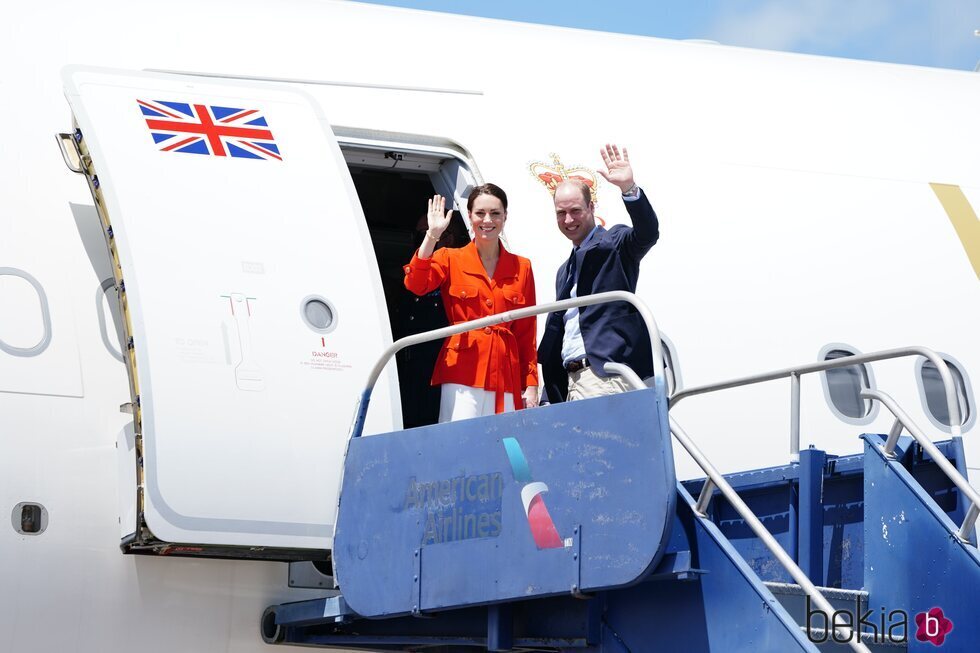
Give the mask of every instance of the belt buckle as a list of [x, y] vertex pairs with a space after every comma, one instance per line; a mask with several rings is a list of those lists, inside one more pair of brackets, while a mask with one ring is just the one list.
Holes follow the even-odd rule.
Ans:
[[567, 372], [572, 373], [580, 371], [585, 368], [589, 366], [589, 362], [587, 357], [580, 359], [571, 361], [567, 364], [566, 369]]

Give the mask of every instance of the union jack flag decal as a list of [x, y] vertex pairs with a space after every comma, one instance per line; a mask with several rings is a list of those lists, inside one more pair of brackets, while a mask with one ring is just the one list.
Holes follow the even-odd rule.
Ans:
[[266, 120], [258, 110], [164, 101], [151, 101], [136, 99], [154, 141], [162, 151], [256, 159], [272, 159], [282, 161], [282, 156]]

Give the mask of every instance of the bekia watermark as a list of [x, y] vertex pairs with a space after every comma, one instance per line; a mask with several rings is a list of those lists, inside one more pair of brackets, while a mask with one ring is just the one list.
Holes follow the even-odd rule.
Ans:
[[915, 617], [915, 621], [917, 626], [916, 639], [922, 642], [929, 642], [936, 646], [942, 646], [946, 637], [953, 629], [953, 622], [944, 615], [942, 608], [938, 607], [934, 607], [926, 612], [919, 613]]
[[[908, 639], [909, 615], [905, 610], [898, 609], [887, 611], [883, 606], [877, 611], [870, 609], [862, 610], [860, 599], [855, 599], [855, 610], [841, 609], [829, 614], [818, 608], [812, 608], [810, 597], [806, 596], [806, 629], [808, 640], [818, 644], [831, 640], [837, 643], [848, 643], [860, 639], [877, 644], [888, 643], [906, 643]], [[947, 636], [953, 629], [953, 622], [945, 616], [941, 607], [934, 607], [927, 611], [916, 614], [914, 620], [917, 627], [915, 638], [921, 642], [929, 642], [938, 647], [943, 645]]]

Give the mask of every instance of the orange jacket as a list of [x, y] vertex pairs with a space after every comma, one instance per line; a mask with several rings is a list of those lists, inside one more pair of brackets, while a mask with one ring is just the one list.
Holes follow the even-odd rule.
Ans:
[[[408, 265], [404, 266], [406, 289], [420, 296], [439, 288], [449, 322], [455, 324], [535, 304], [535, 287], [529, 260], [510, 253], [501, 244], [498, 262], [492, 279], [488, 278], [475, 245], [471, 243], [459, 249], [444, 248], [436, 251], [430, 259], [419, 259], [417, 251]], [[522, 391], [530, 385], [538, 385], [536, 342], [536, 318], [532, 317], [451, 336], [444, 342], [433, 372], [431, 384], [454, 383], [496, 391], [496, 412], [503, 412], [503, 393], [512, 392], [516, 408], [523, 408]]]

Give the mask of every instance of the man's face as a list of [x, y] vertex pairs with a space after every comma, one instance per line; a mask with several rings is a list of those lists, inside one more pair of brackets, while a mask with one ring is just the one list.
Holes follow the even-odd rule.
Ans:
[[581, 187], [575, 184], [566, 183], [561, 185], [557, 189], [554, 197], [557, 223], [561, 232], [576, 246], [581, 244], [595, 226], [595, 221], [592, 202], [585, 199]]

